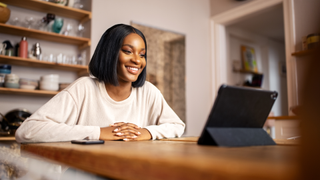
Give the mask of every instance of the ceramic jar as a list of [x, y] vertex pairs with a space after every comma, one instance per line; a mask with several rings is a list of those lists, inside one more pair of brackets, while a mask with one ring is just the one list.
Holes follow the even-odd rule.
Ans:
[[9, 8], [7, 8], [7, 5], [2, 3], [0, 3], [0, 23], [6, 23], [9, 19], [10, 15], [10, 11], [11, 12]]

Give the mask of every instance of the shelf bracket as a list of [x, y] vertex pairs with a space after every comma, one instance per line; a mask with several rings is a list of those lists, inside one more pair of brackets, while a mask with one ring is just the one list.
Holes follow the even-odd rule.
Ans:
[[92, 13], [88, 14], [80, 20], [80, 23], [83, 24], [90, 20], [91, 20], [92, 16], [91, 14]]
[[90, 46], [91, 46], [91, 41], [88, 41], [88, 42], [78, 46], [79, 50], [82, 50]]

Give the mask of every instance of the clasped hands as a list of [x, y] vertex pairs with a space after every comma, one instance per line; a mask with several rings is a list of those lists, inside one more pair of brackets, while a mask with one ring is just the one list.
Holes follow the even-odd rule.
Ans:
[[108, 127], [102, 128], [100, 128], [100, 139], [103, 140], [121, 140], [128, 141], [143, 140], [147, 140], [151, 139], [151, 135], [147, 129], [141, 128], [138, 126], [132, 123], [131, 123], [118, 122], [113, 124]]

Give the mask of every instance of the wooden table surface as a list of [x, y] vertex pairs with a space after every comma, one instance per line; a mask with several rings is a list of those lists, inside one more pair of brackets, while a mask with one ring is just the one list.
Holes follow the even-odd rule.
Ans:
[[299, 146], [278, 145], [272, 146], [264, 146], [229, 148], [224, 147], [206, 146], [197, 145], [195, 141], [198, 138], [181, 138], [156, 141], [138, 141], [134, 142], [112, 141], [106, 141], [105, 144], [97, 145], [85, 145], [71, 144], [70, 142], [48, 143], [24, 144], [20, 145], [23, 152], [28, 152], [77, 168], [93, 173], [112, 178], [121, 179], [147, 179], [149, 180], [156, 179], [162, 180], [179, 179], [187, 180], [204, 179], [277, 179], [281, 180], [294, 179], [298, 173], [298, 164], [296, 160]]

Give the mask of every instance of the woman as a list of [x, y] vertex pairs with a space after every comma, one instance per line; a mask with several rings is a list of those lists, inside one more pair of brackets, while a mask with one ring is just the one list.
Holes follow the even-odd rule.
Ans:
[[99, 42], [89, 65], [90, 74], [95, 78], [87, 77], [80, 78], [58, 94], [39, 109], [30, 117], [23, 122], [16, 132], [16, 140], [19, 142], [44, 142], [65, 141], [87, 139], [116, 140], [125, 140], [123, 141], [158, 139], [170, 137], [180, 137], [184, 130], [185, 125], [168, 105], [159, 90], [149, 82], [146, 82], [147, 46], [144, 35], [137, 29], [131, 26], [122, 24], [118, 24], [110, 28], [104, 33]]

